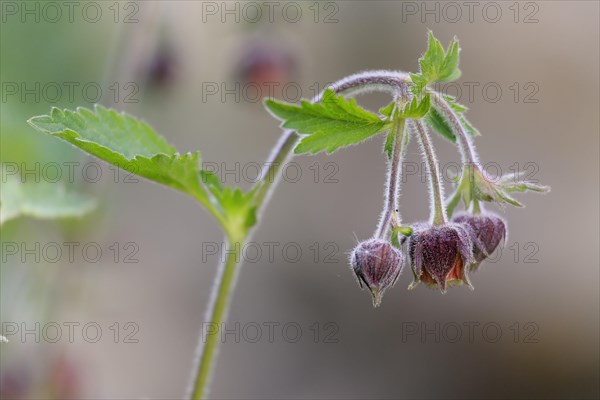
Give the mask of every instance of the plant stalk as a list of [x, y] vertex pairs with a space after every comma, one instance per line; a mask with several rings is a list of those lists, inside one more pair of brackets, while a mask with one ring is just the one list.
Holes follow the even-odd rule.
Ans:
[[477, 167], [479, 162], [477, 153], [471, 138], [466, 132], [458, 117], [452, 108], [444, 98], [439, 94], [435, 92], [430, 92], [433, 102], [433, 106], [449, 121], [452, 126], [463, 164], [463, 175], [459, 182], [458, 186], [450, 197], [446, 205], [447, 214], [451, 216], [461, 197], [461, 192], [465, 179], [472, 179], [472, 170]]
[[[393, 145], [392, 156], [388, 164], [388, 173], [384, 206], [378, 226], [374, 236], [380, 239], [385, 239], [389, 229], [393, 220], [393, 214], [398, 211], [399, 207], [398, 197], [400, 185], [400, 179], [402, 168], [402, 161], [406, 151], [404, 146], [405, 134], [405, 118], [395, 118], [390, 129], [394, 136], [394, 141]], [[401, 223], [398, 219], [397, 223]]]
[[218, 348], [221, 329], [227, 314], [232, 293], [240, 264], [241, 252], [241, 241], [230, 240], [229, 236], [226, 240], [226, 245], [222, 255], [222, 259], [218, 269], [207, 309], [206, 320], [210, 321], [210, 329], [202, 329], [197, 351], [199, 357], [196, 358], [197, 365], [195, 369], [197, 373], [192, 384], [190, 398], [195, 400], [205, 398], [207, 394], [207, 390], [213, 363]]
[[431, 202], [430, 209], [431, 214], [430, 219], [434, 225], [441, 225], [447, 222], [447, 218], [445, 208], [443, 204], [443, 188], [439, 176], [438, 164], [433, 146], [432, 146], [427, 129], [421, 120], [415, 120], [414, 122], [418, 135], [419, 142], [421, 146], [426, 164], [429, 178]]

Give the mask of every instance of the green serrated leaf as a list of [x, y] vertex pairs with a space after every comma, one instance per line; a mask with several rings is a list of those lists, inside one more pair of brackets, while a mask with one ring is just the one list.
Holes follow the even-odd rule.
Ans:
[[420, 101], [415, 97], [413, 97], [410, 103], [409, 103], [399, 112], [398, 116], [404, 118], [410, 118], [417, 119], [421, 118], [426, 115], [430, 108], [430, 94], [426, 94]]
[[419, 59], [420, 71], [423, 76], [430, 82], [436, 82], [440, 71], [443, 65], [445, 56], [445, 51], [439, 40], [436, 39], [431, 30], [428, 33], [428, 46], [426, 51], [423, 56]]
[[394, 109], [395, 105], [396, 107], [396, 102], [394, 101], [393, 101], [386, 106], [381, 108], [380, 108], [379, 112], [384, 116], [390, 118]]
[[245, 193], [241, 189], [237, 188], [223, 187], [217, 176], [212, 172], [204, 170], [201, 173], [201, 179], [219, 205], [223, 213], [226, 217], [225, 221], [228, 227], [231, 227], [233, 231], [240, 231], [245, 232], [256, 224], [256, 211], [257, 207], [254, 197], [259, 186], [255, 186], [253, 190]]
[[461, 113], [467, 111], [468, 109], [467, 107], [461, 104], [456, 101], [455, 97], [448, 95], [443, 95], [443, 97], [448, 103], [455, 112]]
[[507, 203], [517, 207], [524, 207], [524, 205], [513, 198], [504, 191], [499, 189], [495, 191], [499, 199], [500, 200]]
[[452, 41], [448, 47], [441, 67], [439, 73], [437, 81], [444, 82], [453, 81], [459, 78], [461, 74], [461, 72], [458, 67], [459, 61], [459, 45], [458, 41], [455, 36]]
[[105, 161], [143, 177], [166, 185], [191, 195], [207, 207], [210, 211], [230, 234], [237, 234], [241, 231], [246, 231], [256, 222], [254, 192], [244, 193], [239, 189], [224, 188], [212, 172], [200, 170], [200, 152], [180, 154], [147, 124], [129, 115], [99, 106], [95, 106], [94, 111], [79, 107], [76, 111], [52, 109], [51, 114], [31, 118], [28, 122], [38, 130], [60, 138]]
[[412, 93], [416, 96], [420, 96], [423, 90], [427, 85], [429, 83], [427, 79], [423, 75], [419, 74], [410, 73], [409, 75], [413, 84], [411, 85], [411, 89]]
[[50, 115], [34, 117], [28, 121], [30, 125], [41, 131], [60, 138], [109, 163], [143, 177], [169, 186], [187, 193], [207, 202], [205, 193], [199, 182], [198, 177], [200, 156], [198, 152], [182, 154], [177, 153], [175, 148], [171, 146], [146, 123], [129, 115], [96, 105], [94, 111], [84, 108], [79, 108], [75, 111], [53, 108]]
[[455, 80], [459, 78], [461, 73], [458, 67], [459, 61], [459, 44], [456, 38], [453, 39], [445, 52], [440, 41], [436, 39], [431, 31], [428, 32], [428, 46], [426, 51], [419, 60], [420, 70], [420, 75], [410, 74], [416, 87], [415, 90], [419, 94], [423, 87], [430, 83], [439, 82], [447, 82]]
[[444, 138], [454, 143], [456, 142], [456, 137], [449, 123], [441, 114], [435, 107], [431, 107], [425, 117], [425, 122], [433, 131], [437, 133]]
[[458, 117], [462, 125], [465, 129], [465, 130], [470, 136], [477, 137], [475, 136], [480, 136], [481, 134], [466, 118], [463, 114], [458, 114]]
[[444, 95], [444, 98], [450, 106], [455, 112], [466, 132], [470, 135], [474, 137], [481, 135], [479, 131], [467, 120], [464, 114], [468, 109], [467, 107], [457, 102], [453, 96]]
[[96, 201], [90, 196], [67, 190], [63, 183], [52, 183], [44, 181], [34, 182], [22, 181], [19, 176], [2, 174], [2, 189], [0, 193], [0, 225], [9, 220], [22, 216], [29, 216], [44, 219], [49, 219], [75, 217], [80, 217], [92, 211], [96, 206]]
[[299, 105], [295, 105], [276, 101], [270, 99], [266, 100], [265, 105], [277, 118], [283, 121], [282, 127], [292, 129], [307, 136], [303, 137], [294, 150], [295, 154], [309, 153], [313, 154], [323, 151], [331, 153], [341, 148], [356, 144], [387, 129], [389, 123], [380, 119], [380, 117], [363, 109], [357, 105], [354, 99], [347, 100], [343, 96], [337, 95], [332, 89], [327, 89], [324, 93], [322, 101], [314, 104], [305, 100]]

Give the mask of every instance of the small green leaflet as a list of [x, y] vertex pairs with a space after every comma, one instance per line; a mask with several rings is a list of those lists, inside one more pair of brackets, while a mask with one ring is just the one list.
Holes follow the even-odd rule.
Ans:
[[[425, 118], [425, 120], [429, 127], [443, 137], [454, 143], [456, 142], [456, 138], [450, 123], [446, 119], [435, 107], [431, 107]], [[464, 115], [464, 112], [469, 109], [465, 106], [456, 102], [454, 98], [450, 96], [444, 96], [444, 98], [456, 114], [459, 120], [467, 133], [473, 137], [480, 136], [480, 132], [470, 124]]]
[[481, 135], [479, 131], [471, 125], [464, 115], [464, 114], [468, 109], [467, 107], [457, 102], [454, 97], [445, 95], [444, 98], [456, 113], [462, 125], [465, 129], [467, 133], [474, 137]]
[[428, 48], [424, 55], [419, 60], [421, 75], [426, 78], [429, 82], [444, 82], [457, 80], [461, 73], [458, 68], [459, 58], [459, 47], [458, 40], [454, 37], [449, 45], [447, 51], [445, 51], [440, 41], [436, 39], [431, 31], [428, 32]]
[[410, 73], [409, 74], [409, 75], [413, 84], [411, 87], [411, 90], [414, 95], [420, 95], [429, 82], [425, 77], [420, 74]]
[[462, 73], [458, 67], [459, 61], [459, 44], [456, 38], [451, 41], [446, 51], [444, 49], [440, 41], [436, 39], [431, 31], [428, 32], [428, 47], [426, 51], [419, 60], [420, 70], [420, 74], [410, 74], [413, 84], [413, 92], [417, 94], [422, 92], [427, 84], [437, 82], [447, 82], [457, 80]]
[[391, 240], [392, 245], [400, 249], [402, 244], [400, 240], [399, 241], [399, 236], [400, 234], [406, 237], [411, 236], [413, 232], [412, 228], [408, 226], [397, 226], [393, 229], [392, 233]]
[[400, 111], [399, 116], [403, 118], [408, 118], [419, 119], [426, 115], [429, 110], [430, 106], [430, 95], [426, 94], [421, 101], [418, 101], [416, 97], [414, 97], [409, 104], [408, 104]]
[[[238, 222], [239, 210], [234, 217], [226, 213], [233, 211], [232, 203], [241, 207], [241, 202], [248, 201], [248, 208], [253, 208], [252, 194], [245, 194], [238, 189], [234, 190], [213, 185], [207, 191], [207, 183], [201, 181], [209, 172], [200, 170], [200, 152], [180, 154], [171, 146], [146, 123], [129, 115], [96, 105], [93, 111], [85, 108], [79, 108], [75, 111], [53, 108], [50, 115], [34, 117], [28, 121], [32, 126], [41, 131], [60, 138], [105, 161], [150, 180], [161, 183], [191, 195], [207, 207], [225, 228], [231, 231], [239, 228], [231, 224]], [[253, 217], [247, 217], [249, 221], [244, 221], [244, 227], [248, 226]]]
[[346, 99], [340, 95], [336, 95], [332, 89], [328, 89], [324, 92], [322, 101], [314, 104], [304, 99], [299, 106], [270, 99], [266, 100], [265, 105], [271, 113], [283, 122], [281, 126], [284, 128], [293, 129], [304, 136], [294, 150], [296, 154], [308, 153], [315, 154], [322, 151], [331, 153], [341, 148], [356, 144], [386, 130], [389, 126], [389, 122], [383, 120], [377, 115], [367, 111], [357, 105], [354, 99]]
[[[430, 95], [426, 94], [420, 102], [414, 96], [410, 103], [406, 104], [401, 111], [396, 111], [396, 115], [392, 119], [392, 114], [395, 108], [396, 102], [392, 102], [388, 105], [380, 109], [381, 114], [387, 117], [388, 120], [392, 120], [392, 124], [395, 118], [407, 119], [408, 118], [419, 119], [426, 115], [430, 107]], [[387, 135], [384, 147], [384, 151], [387, 155], [390, 160], [392, 156], [392, 154], [395, 134], [399, 133], [394, 130], [392, 125]], [[404, 129], [404, 123], [397, 127], [402, 130]], [[406, 135], [405, 143], [407, 143], [408, 135]]]
[[[419, 101], [416, 96], [412, 98], [411, 102], [407, 103], [402, 109], [402, 110], [398, 112], [397, 117], [417, 119], [421, 118], [426, 115], [429, 110], [430, 106], [430, 94], [428, 93]], [[380, 109], [380, 113], [386, 117], [391, 118], [391, 115], [394, 108], [395, 102], [391, 102], [388, 106]]]
[[[396, 112], [395, 118], [412, 118], [416, 119], [421, 118], [426, 115], [430, 107], [431, 101], [431, 97], [428, 92], [420, 102], [414, 96], [410, 103], [406, 104], [402, 110]], [[392, 151], [394, 148], [394, 137], [397, 133], [390, 129], [385, 140], [383, 150], [388, 157], [388, 159], [392, 159]], [[393, 120], [392, 115], [396, 102], [392, 101], [391, 103], [379, 110], [379, 112], [390, 120]], [[408, 139], [408, 135], [406, 135], [406, 144]], [[404, 129], [404, 125], [402, 125], [402, 129]]]
[[251, 191], [244, 193], [240, 188], [235, 188], [223, 187], [217, 177], [213, 172], [202, 170], [201, 175], [202, 181], [214, 197], [219, 204], [227, 220], [228, 225], [243, 229], [245, 234], [256, 222], [256, 211], [257, 207], [254, 201], [254, 196], [259, 186], [255, 186]]
[[456, 140], [456, 137], [449, 123], [439, 112], [435, 107], [431, 107], [428, 113], [425, 117], [425, 122], [430, 128], [441, 136], [455, 144]]
[[0, 193], [0, 225], [9, 220], [22, 216], [28, 216], [45, 219], [80, 217], [92, 211], [96, 206], [96, 201], [90, 196], [67, 190], [62, 182], [52, 183], [44, 181], [34, 182], [22, 181], [21, 177], [16, 175], [8, 175], [2, 172], [2, 189]]
[[[391, 159], [393, 150], [394, 143], [394, 139], [396, 134], [395, 130], [392, 125], [387, 134], [386, 139], [384, 145], [384, 151], [388, 158]], [[384, 107], [379, 110], [381, 114], [391, 121], [392, 119], [392, 114], [397, 104], [395, 101], [393, 101], [385, 107]]]
[[393, 101], [386, 106], [381, 108], [380, 107], [379, 113], [380, 111], [380, 114], [388, 118], [388, 119], [391, 118], [392, 113], [397, 103], [394, 101]]

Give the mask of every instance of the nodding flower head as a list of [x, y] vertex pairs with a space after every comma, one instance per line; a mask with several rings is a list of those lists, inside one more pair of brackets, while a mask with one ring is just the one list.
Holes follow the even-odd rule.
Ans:
[[363, 282], [369, 289], [373, 297], [373, 303], [375, 307], [380, 305], [383, 294], [386, 289], [394, 284], [402, 270], [403, 259], [403, 255], [400, 249], [394, 247], [387, 241], [380, 239], [372, 239], [361, 242], [356, 246], [351, 255], [351, 264], [360, 286], [363, 287]]
[[453, 223], [432, 226], [427, 224], [418, 223], [413, 226], [413, 233], [408, 240], [408, 248], [415, 281], [410, 285], [410, 289], [420, 282], [439, 288], [442, 293], [446, 292], [447, 284], [460, 283], [465, 283], [472, 288], [468, 278], [468, 271], [467, 267], [472, 261], [472, 243], [466, 228], [461, 225]]
[[471, 265], [470, 270], [476, 270], [484, 259], [493, 253], [500, 243], [506, 239], [507, 232], [506, 223], [501, 217], [494, 213], [488, 212], [484, 212], [480, 214], [473, 215], [466, 213], [461, 213], [453, 217], [453, 221], [464, 226], [469, 233], [473, 246], [473, 251], [474, 261]]

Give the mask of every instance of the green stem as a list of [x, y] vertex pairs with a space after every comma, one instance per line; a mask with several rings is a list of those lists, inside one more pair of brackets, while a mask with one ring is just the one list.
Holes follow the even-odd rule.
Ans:
[[[398, 210], [398, 202], [399, 182], [401, 173], [402, 161], [405, 151], [404, 141], [405, 123], [405, 118], [395, 118], [390, 129], [390, 133], [394, 135], [394, 139], [391, 159], [388, 163], [388, 173], [384, 207], [382, 213], [379, 224], [374, 236], [380, 239], [385, 239], [391, 223], [393, 213]], [[400, 223], [399, 219], [397, 222]]]
[[224, 259], [219, 267], [208, 308], [210, 312], [207, 316], [207, 320], [210, 321], [210, 329], [206, 330], [203, 327], [199, 348], [201, 354], [197, 368], [197, 374], [194, 380], [192, 389], [191, 398], [195, 400], [205, 398], [214, 360], [219, 344], [220, 331], [228, 310], [240, 263], [241, 253], [241, 244], [244, 240], [232, 240], [228, 237], [226, 241], [226, 249], [223, 254]]
[[482, 206], [480, 204], [479, 200], [475, 199], [473, 199], [473, 214], [475, 215], [480, 214], [482, 210], [481, 211]]
[[434, 149], [432, 145], [426, 128], [421, 120], [415, 120], [414, 122], [416, 126], [419, 140], [427, 166], [430, 185], [431, 203], [431, 220], [434, 225], [441, 225], [447, 222], [447, 218], [444, 206], [443, 205], [443, 190], [439, 176], [438, 165]]

